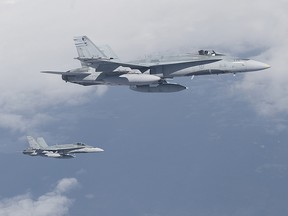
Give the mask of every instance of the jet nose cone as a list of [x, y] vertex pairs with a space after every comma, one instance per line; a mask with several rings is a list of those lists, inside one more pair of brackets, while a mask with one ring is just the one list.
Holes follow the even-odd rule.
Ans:
[[248, 60], [247, 63], [246, 68], [247, 66], [247, 71], [255, 71], [262, 70], [270, 68], [270, 64], [269, 66], [268, 64], [253, 60]]
[[100, 148], [94, 148], [95, 152], [103, 152], [104, 150]]

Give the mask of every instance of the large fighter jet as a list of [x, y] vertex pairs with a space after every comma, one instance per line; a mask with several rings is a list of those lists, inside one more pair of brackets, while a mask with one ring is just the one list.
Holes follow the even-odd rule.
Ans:
[[100, 148], [98, 148], [81, 143], [71, 144], [64, 144], [58, 145], [48, 146], [44, 139], [45, 138], [39, 137], [38, 136], [37, 141], [32, 137], [27, 135], [27, 139], [30, 147], [24, 150], [23, 153], [24, 154], [32, 156], [39, 156], [55, 158], [62, 158], [64, 159], [69, 158], [73, 158], [75, 157], [74, 153], [90, 153], [103, 152], [104, 150]]
[[263, 70], [269, 68], [269, 65], [253, 60], [227, 56], [217, 53], [212, 50], [201, 50], [194, 54], [189, 54], [174, 56], [162, 56], [158, 58], [148, 58], [141, 60], [130, 62], [122, 62], [114, 53], [109, 46], [97, 46], [86, 36], [74, 37], [74, 39], [78, 55], [77, 59], [81, 62], [82, 67], [64, 72], [48, 71], [42, 71], [43, 73], [60, 74], [64, 81], [78, 84], [86, 86], [93, 85], [123, 85], [130, 86], [130, 89], [141, 92], [178, 92], [187, 88], [179, 84], [170, 83], [166, 80], [174, 77], [206, 75], [215, 74], [219, 74], [247, 72]]

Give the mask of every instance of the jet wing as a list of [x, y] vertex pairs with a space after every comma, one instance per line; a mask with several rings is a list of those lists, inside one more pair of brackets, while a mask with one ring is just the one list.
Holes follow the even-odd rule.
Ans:
[[93, 58], [75, 58], [77, 59], [81, 61], [81, 62], [102, 72], [110, 72], [115, 70], [120, 66], [124, 67], [128, 67], [132, 69], [136, 69], [141, 71], [142, 73], [150, 69], [151, 67], [175, 65], [181, 64], [192, 63], [195, 65], [201, 65], [216, 62], [222, 60], [221, 58], [217, 59], [204, 59], [177, 61], [162, 62], [158, 62], [132, 63], [126, 63], [117, 61], [113, 61], [113, 59]]
[[69, 154], [69, 152], [75, 150], [84, 148], [84, 146], [74, 147], [62, 147], [50, 146], [42, 150], [57, 152], [60, 154]]

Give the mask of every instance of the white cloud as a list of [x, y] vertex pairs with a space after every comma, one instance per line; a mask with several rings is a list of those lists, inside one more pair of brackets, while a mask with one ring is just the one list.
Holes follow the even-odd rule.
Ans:
[[55, 189], [51, 192], [49, 192], [35, 199], [32, 198], [31, 194], [27, 194], [16, 196], [12, 198], [2, 199], [0, 201], [0, 215], [3, 216], [29, 216], [46, 216], [51, 215], [60, 216], [68, 214], [69, 208], [72, 204], [72, 200], [65, 195], [64, 194], [79, 184], [76, 178], [65, 178], [60, 180], [57, 185]]
[[1, 0], [0, 3], [0, 4], [4, 4], [11, 5], [16, 4], [16, 1], [14, 0]]
[[77, 179], [73, 178], [65, 178], [61, 180], [60, 180], [57, 185], [55, 189], [58, 193], [62, 193], [68, 191], [72, 188], [74, 188], [77, 184], [78, 186], [78, 182]]
[[[107, 87], [103, 86], [87, 87], [75, 85], [62, 81], [61, 76], [57, 76], [42, 74], [38, 71], [43, 70], [43, 66], [36, 62], [29, 60], [29, 59], [34, 57], [27, 55], [20, 58], [23, 59], [16, 64], [18, 65], [10, 66], [11, 62], [7, 56], [2, 56], [3, 60], [0, 67], [0, 70], [6, 72], [1, 75], [2, 76], [0, 88], [0, 127], [26, 133], [34, 130], [41, 125], [47, 125], [55, 120], [53, 109], [59, 107], [67, 107], [80, 105], [100, 97], [107, 91]], [[61, 113], [57, 113], [57, 117], [61, 117]], [[73, 42], [71, 42], [71, 48], [73, 48]], [[56, 65], [61, 65], [61, 63], [56, 63]], [[74, 61], [71, 57], [70, 62]], [[28, 64], [32, 64], [32, 66], [27, 66]]]
[[281, 47], [274, 47], [266, 52], [265, 55], [267, 56], [266, 61], [272, 66], [269, 70], [252, 74], [247, 74], [241, 83], [237, 84], [235, 88], [244, 92], [246, 99], [250, 101], [257, 111], [259, 113], [265, 116], [272, 117], [279, 114], [288, 114], [288, 88], [287, 84], [288, 80], [288, 66], [287, 62], [288, 56], [287, 49], [288, 51], [288, 41], [286, 42], [282, 40], [278, 43], [282, 43]]

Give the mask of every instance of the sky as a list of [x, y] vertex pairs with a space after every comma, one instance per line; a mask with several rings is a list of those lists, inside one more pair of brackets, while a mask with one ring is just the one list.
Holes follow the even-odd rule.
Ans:
[[[171, 216], [176, 215], [267, 216], [273, 215], [286, 216], [288, 212], [288, 148], [287, 144], [288, 116], [287, 60], [288, 40], [288, 2], [284, 0], [226, 1], [157, 0], [120, 0], [116, 1], [68, 0], [53, 1], [41, 0], [0, 0], [0, 71], [1, 75], [0, 86], [0, 215], [60, 215], [108, 215]], [[211, 48], [221, 53], [253, 59], [272, 65], [268, 70], [244, 74], [194, 77], [173, 79], [178, 83], [188, 86], [189, 90], [168, 94], [145, 94], [132, 91], [127, 87], [92, 86], [86, 87], [63, 82], [59, 76], [39, 73], [43, 70], [65, 71], [80, 66], [73, 40], [73, 36], [86, 35], [96, 44], [108, 44], [124, 62], [152, 54], [185, 53], [201, 49]], [[22, 150], [27, 147], [26, 135], [43, 136], [49, 144], [76, 142], [80, 141], [104, 149], [103, 153], [79, 155], [73, 160], [60, 160], [22, 155]]]

